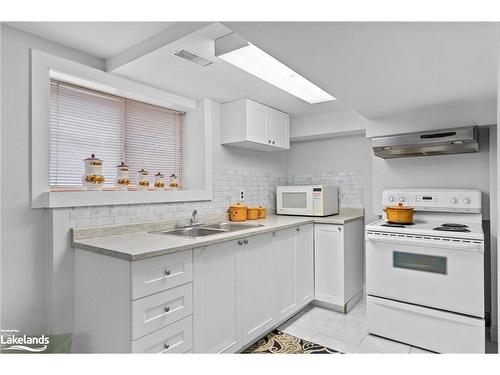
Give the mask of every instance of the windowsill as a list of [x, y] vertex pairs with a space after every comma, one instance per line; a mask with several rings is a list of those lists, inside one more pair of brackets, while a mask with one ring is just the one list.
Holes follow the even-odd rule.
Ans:
[[39, 197], [33, 204], [33, 208], [56, 208], [86, 206], [113, 205], [132, 204], [161, 203], [191, 201], [204, 201], [212, 199], [212, 191], [192, 189], [194, 190], [151, 191], [118, 191], [114, 190], [92, 191], [52, 191], [42, 193]]

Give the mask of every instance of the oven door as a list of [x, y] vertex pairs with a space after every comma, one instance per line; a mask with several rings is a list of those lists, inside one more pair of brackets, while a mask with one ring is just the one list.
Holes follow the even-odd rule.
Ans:
[[311, 216], [314, 214], [313, 209], [313, 186], [278, 186], [276, 195], [277, 199], [276, 205], [277, 209], [277, 214], [292, 215], [304, 215]]
[[475, 241], [466, 242], [450, 239], [435, 240], [406, 236], [367, 232], [366, 237], [366, 278], [367, 293], [371, 295], [464, 314], [484, 318], [484, 296], [483, 243]]

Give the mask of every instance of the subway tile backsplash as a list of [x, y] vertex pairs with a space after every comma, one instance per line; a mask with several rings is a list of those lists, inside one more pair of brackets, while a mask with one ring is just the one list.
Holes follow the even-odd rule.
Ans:
[[213, 174], [213, 200], [201, 202], [186, 202], [90, 207], [78, 207], [70, 209], [70, 226], [80, 228], [105, 225], [134, 223], [160, 220], [183, 219], [189, 219], [193, 210], [197, 209], [201, 218], [219, 214], [226, 212], [229, 204], [238, 201], [239, 190], [245, 190], [245, 204], [252, 205], [265, 205], [272, 213], [275, 209], [275, 187], [279, 185], [294, 184], [316, 184], [321, 183], [339, 185], [340, 201], [340, 207], [349, 207], [358, 208], [363, 207], [363, 174], [359, 172], [348, 171], [290, 175], [273, 173], [261, 171], [250, 171], [231, 169], [214, 169]]
[[293, 185], [323, 184], [328, 185], [337, 185], [339, 189], [339, 206], [342, 208], [364, 208], [364, 176], [363, 172], [357, 171], [333, 171], [331, 172], [327, 172], [303, 174], [292, 174], [288, 176], [288, 184]]

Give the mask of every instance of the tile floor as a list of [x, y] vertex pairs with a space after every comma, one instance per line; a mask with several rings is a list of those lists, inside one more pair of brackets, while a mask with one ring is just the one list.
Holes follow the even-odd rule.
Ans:
[[[279, 327], [280, 330], [294, 336], [346, 353], [385, 353], [418, 354], [424, 353], [433, 354], [431, 352], [415, 347], [376, 336], [368, 334], [366, 327], [366, 302], [363, 298], [348, 314], [344, 314], [319, 307], [313, 306], [308, 306], [303, 310]], [[496, 344], [487, 343], [487, 352], [496, 352]]]

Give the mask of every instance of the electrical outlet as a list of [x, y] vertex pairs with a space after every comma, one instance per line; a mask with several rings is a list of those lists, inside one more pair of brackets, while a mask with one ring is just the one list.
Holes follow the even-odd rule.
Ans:
[[245, 194], [244, 190], [241, 189], [239, 192], [239, 201], [244, 201], [245, 199]]

